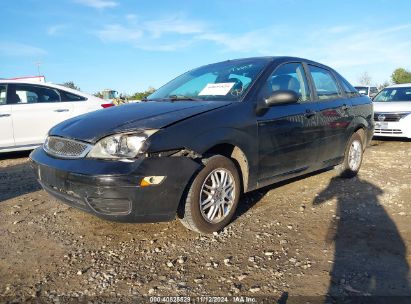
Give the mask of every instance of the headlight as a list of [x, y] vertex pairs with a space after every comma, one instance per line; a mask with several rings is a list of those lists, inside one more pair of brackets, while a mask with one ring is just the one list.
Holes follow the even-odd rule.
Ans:
[[140, 133], [126, 134], [118, 134], [106, 137], [97, 142], [88, 154], [87, 157], [93, 158], [112, 159], [131, 158], [135, 158], [138, 154], [142, 153], [146, 145], [146, 141], [149, 136], [158, 131], [156, 130], [147, 130]]

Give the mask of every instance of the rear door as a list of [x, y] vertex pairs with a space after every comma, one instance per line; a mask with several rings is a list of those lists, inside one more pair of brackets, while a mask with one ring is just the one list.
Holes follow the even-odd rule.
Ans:
[[316, 155], [316, 162], [324, 166], [331, 165], [337, 162], [345, 148], [346, 140], [346, 131], [350, 124], [353, 118], [352, 105], [350, 100], [346, 94], [342, 90], [333, 72], [327, 68], [309, 64], [309, 75], [312, 80], [316, 100], [316, 104], [318, 115], [318, 125], [321, 135], [318, 144], [318, 151]]
[[73, 110], [72, 105], [63, 103], [62, 104], [58, 90], [48, 87], [32, 84], [10, 84], [8, 88], [7, 101], [12, 107], [12, 116], [15, 144], [19, 146], [26, 145], [35, 145], [43, 143], [47, 134], [49, 129], [58, 123], [70, 117], [70, 114]]
[[78, 116], [79, 115], [102, 108], [99, 104], [89, 101], [86, 97], [76, 94], [63, 90], [59, 90], [59, 95], [60, 93], [61, 100], [64, 104], [69, 106], [74, 111], [70, 112], [70, 117]]
[[301, 62], [284, 63], [275, 69], [272, 74], [268, 77], [259, 95], [258, 99], [264, 99], [268, 97], [277, 90], [294, 90], [300, 97], [299, 102], [294, 104], [279, 105], [275, 105], [267, 109], [261, 114], [257, 116], [259, 138], [259, 179], [260, 185], [270, 180], [298, 173], [307, 170], [311, 165], [316, 153], [316, 114], [304, 68]]
[[3, 84], [0, 84], [0, 150], [6, 148], [14, 146], [13, 128], [12, 123], [11, 110], [11, 106], [6, 104], [6, 99], [7, 85]]

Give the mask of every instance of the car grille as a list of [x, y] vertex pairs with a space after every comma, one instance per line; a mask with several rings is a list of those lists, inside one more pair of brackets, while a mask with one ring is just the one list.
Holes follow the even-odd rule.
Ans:
[[80, 158], [85, 157], [92, 147], [92, 146], [86, 143], [80, 142], [75, 140], [59, 137], [49, 136], [43, 146], [45, 151], [49, 154], [56, 157], [61, 158]]
[[376, 128], [374, 131], [374, 134], [402, 134], [402, 130], [398, 129], [380, 129]]
[[408, 115], [411, 114], [411, 113], [407, 112], [404, 112], [400, 113], [374, 113], [374, 121], [381, 121], [392, 122], [396, 122]]
[[122, 199], [116, 198], [117, 199], [103, 198], [90, 198], [90, 197], [86, 199], [88, 203], [91, 208], [98, 213], [109, 215], [126, 215], [130, 213], [132, 208], [130, 200], [126, 199]]

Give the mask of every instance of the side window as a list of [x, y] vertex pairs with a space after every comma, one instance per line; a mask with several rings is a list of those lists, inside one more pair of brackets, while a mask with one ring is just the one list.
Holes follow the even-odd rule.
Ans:
[[274, 71], [268, 78], [259, 95], [260, 98], [265, 99], [272, 95], [275, 91], [282, 90], [291, 90], [297, 93], [300, 97], [301, 102], [310, 101], [310, 92], [307, 80], [304, 69], [301, 63], [288, 63], [282, 65], [276, 69]]
[[38, 93], [40, 93], [40, 97], [38, 101], [39, 102], [58, 102], [60, 101], [60, 97], [57, 91], [57, 90], [52, 89], [50, 88], [46, 88], [38, 87]]
[[359, 95], [358, 91], [344, 78], [340, 75], [337, 75], [340, 77], [338, 77], [344, 91], [349, 98], [358, 97]]
[[61, 97], [61, 101], [65, 102], [74, 101], [83, 101], [87, 100], [87, 98], [80, 96], [64, 91], [60, 90], [59, 92]]
[[0, 85], [0, 105], [2, 105], [6, 103], [6, 85]]
[[60, 97], [57, 91], [53, 89], [49, 88], [32, 85], [20, 84], [10, 85], [9, 86], [7, 99], [7, 103], [12, 104], [24, 104], [39, 103], [58, 102], [60, 101]]
[[317, 94], [318, 98], [321, 100], [327, 100], [336, 99], [341, 97], [341, 93], [339, 89], [338, 85], [334, 77], [330, 71], [319, 67], [310, 65], [310, 70], [311, 74]]

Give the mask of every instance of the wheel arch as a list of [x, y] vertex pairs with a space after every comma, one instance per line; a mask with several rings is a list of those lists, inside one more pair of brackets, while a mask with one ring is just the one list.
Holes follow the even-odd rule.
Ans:
[[229, 143], [219, 143], [208, 149], [203, 155], [205, 157], [218, 154], [222, 155], [232, 160], [236, 166], [241, 178], [241, 183], [242, 183], [241, 187], [243, 192], [247, 192], [249, 188], [249, 171], [250, 173], [249, 165], [249, 161], [246, 155], [241, 148], [233, 144]]
[[363, 148], [365, 151], [366, 141], [367, 143], [366, 137], [365, 126], [358, 125], [355, 130], [354, 133], [358, 133], [360, 137], [363, 144]]
[[367, 134], [367, 130], [370, 129], [370, 125], [368, 121], [365, 118], [361, 117], [356, 117], [352, 122], [350, 128], [349, 128], [351, 131], [348, 138], [350, 138], [352, 134], [357, 133], [360, 135], [363, 144], [363, 148], [365, 149], [367, 145], [368, 141]]

